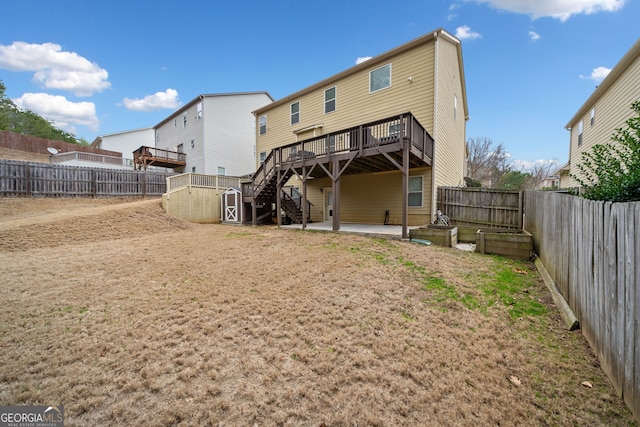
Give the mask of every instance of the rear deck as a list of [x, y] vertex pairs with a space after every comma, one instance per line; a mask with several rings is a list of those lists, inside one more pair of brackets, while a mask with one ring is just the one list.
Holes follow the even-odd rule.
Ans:
[[171, 168], [180, 173], [186, 165], [186, 154], [179, 152], [145, 146], [142, 146], [133, 152], [134, 162], [134, 168], [138, 170], [147, 170], [147, 166], [153, 166]]
[[[403, 237], [408, 238], [408, 178], [410, 169], [419, 167], [432, 166], [434, 147], [434, 140], [411, 113], [405, 113], [275, 148], [269, 154], [254, 175], [251, 182], [243, 184], [243, 199], [246, 204], [251, 204], [251, 220], [255, 225], [259, 218], [269, 216], [272, 204], [276, 203], [276, 212], [280, 212], [282, 203], [281, 189], [292, 176], [297, 176], [303, 184], [301, 209], [302, 227], [306, 227], [308, 216], [306, 198], [306, 183], [308, 179], [327, 177], [331, 178], [333, 185], [333, 231], [340, 230], [340, 177], [344, 175], [400, 170], [403, 174], [402, 194], [403, 198]], [[260, 207], [264, 208], [264, 212], [258, 212]]]

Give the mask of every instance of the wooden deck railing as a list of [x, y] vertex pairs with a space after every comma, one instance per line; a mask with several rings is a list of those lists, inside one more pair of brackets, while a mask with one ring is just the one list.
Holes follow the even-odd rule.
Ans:
[[152, 147], [142, 146], [134, 151], [134, 160], [140, 157], [144, 156], [152, 159], [173, 161], [180, 162], [186, 162], [186, 154], [174, 151]]
[[240, 187], [240, 178], [236, 177], [226, 176], [211, 175], [188, 173], [171, 176], [167, 178], [167, 193], [171, 192], [184, 187], [194, 187], [219, 189], [238, 188]]
[[346, 154], [356, 151], [362, 153], [364, 150], [398, 143], [406, 138], [410, 141], [412, 147], [419, 153], [423, 160], [431, 161], [433, 157], [434, 140], [424, 128], [411, 113], [405, 113], [361, 125], [315, 137], [276, 148], [272, 150], [253, 176], [252, 196], [260, 194], [269, 184], [278, 168], [288, 164], [314, 162], [326, 157], [335, 155]]

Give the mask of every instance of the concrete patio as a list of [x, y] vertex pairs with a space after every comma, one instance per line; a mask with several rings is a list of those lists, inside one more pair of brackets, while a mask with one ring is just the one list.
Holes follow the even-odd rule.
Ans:
[[[366, 224], [348, 223], [341, 223], [339, 233], [345, 233], [354, 234], [385, 238], [401, 240], [402, 236], [402, 226], [398, 225]], [[307, 224], [306, 230], [321, 231], [332, 232], [332, 224], [331, 220], [326, 222], [319, 222]], [[281, 228], [286, 229], [302, 229], [302, 224], [293, 224], [289, 225], [282, 225]], [[412, 227], [408, 229], [418, 228], [416, 225]]]

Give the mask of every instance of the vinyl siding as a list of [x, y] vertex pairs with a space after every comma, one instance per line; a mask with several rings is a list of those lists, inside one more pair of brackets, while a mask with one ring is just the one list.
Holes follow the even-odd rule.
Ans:
[[[264, 151], [269, 152], [274, 148], [292, 143], [298, 140], [294, 131], [321, 124], [322, 128], [316, 130], [317, 135], [332, 132], [405, 112], [411, 112], [428, 131], [432, 134], [433, 114], [434, 42], [423, 44], [392, 58], [376, 62], [374, 59], [358, 72], [292, 100], [300, 102], [300, 122], [294, 125], [290, 124], [290, 101], [256, 114], [256, 128], [260, 116], [267, 115], [267, 133], [261, 136], [256, 130], [258, 152]], [[391, 87], [369, 94], [369, 72], [388, 63], [392, 63]], [[336, 86], [336, 111], [324, 114], [324, 90]], [[412, 76], [412, 81], [407, 80]]]
[[[443, 47], [438, 60], [440, 78], [446, 77], [445, 82], [438, 83], [439, 102], [445, 103], [437, 115], [434, 110], [436, 69], [435, 42], [434, 32], [291, 95], [255, 112], [257, 152], [270, 152], [274, 148], [305, 139], [315, 134], [321, 135], [410, 111], [434, 139], [442, 158], [435, 157], [435, 162], [442, 162], [439, 181], [447, 185], [457, 185], [463, 182], [466, 106], [458, 53], [459, 46], [443, 35], [446, 41], [439, 41]], [[383, 223], [386, 209], [390, 211], [390, 223], [402, 224], [402, 175], [399, 170], [376, 174], [342, 175], [340, 222]], [[409, 225], [423, 225], [430, 222], [434, 210], [435, 196], [432, 167], [410, 170], [410, 175], [419, 174], [423, 176], [423, 206], [418, 208], [409, 207]], [[313, 221], [324, 221], [324, 194], [319, 190], [332, 185], [330, 178], [309, 180], [307, 188], [307, 197], [314, 205], [311, 211]], [[370, 71], [391, 63], [391, 86], [372, 93], [368, 90]], [[336, 86], [336, 111], [324, 114], [324, 90]], [[293, 126], [290, 122], [290, 105], [295, 102], [300, 102], [300, 121]], [[259, 136], [258, 123], [262, 115], [267, 116], [267, 133]], [[457, 121], [453, 120], [453, 94], [458, 96], [459, 108]], [[437, 135], [433, 134], [435, 116], [440, 121]], [[302, 186], [298, 179], [291, 179], [289, 185]], [[316, 127], [313, 131], [295, 132]]]
[[133, 152], [142, 146], [147, 146], [154, 147], [154, 132], [153, 128], [144, 128], [146, 129], [141, 129], [107, 135], [103, 135], [100, 148], [122, 153], [123, 158], [133, 159]]
[[252, 111], [262, 107], [272, 101], [266, 94], [256, 93], [258, 94], [240, 94], [205, 97], [203, 107], [204, 151], [204, 168], [202, 173], [214, 175], [218, 175], [218, 167], [224, 167], [226, 176], [243, 176], [255, 171], [255, 129], [256, 123]]
[[[402, 175], [400, 171], [391, 171], [377, 174], [367, 174], [349, 175], [341, 177], [340, 211], [340, 221], [346, 223], [359, 223], [380, 224], [384, 223], [385, 211], [389, 209], [389, 224], [402, 224]], [[409, 207], [409, 226], [425, 225], [430, 222], [431, 214], [431, 168], [411, 170], [410, 176], [423, 176], [423, 207]], [[307, 188], [307, 197], [312, 203], [312, 221], [324, 221], [324, 194], [319, 189], [333, 186], [331, 180], [327, 178], [310, 181]]]
[[[186, 161], [185, 172], [191, 172], [193, 167], [196, 167], [196, 173], [204, 173], [204, 156], [202, 126], [202, 120], [196, 120], [196, 104], [192, 104], [188, 109], [180, 111], [172, 115], [166, 122], [155, 130], [159, 132], [159, 136], [154, 147], [172, 151], [176, 151], [179, 144], [183, 144]], [[183, 113], [186, 113], [187, 119], [187, 127], [183, 126]], [[191, 140], [195, 139], [195, 148], [191, 149]], [[174, 119], [178, 120], [174, 127]]]
[[[435, 186], [462, 186], [464, 176], [466, 125], [463, 86], [458, 65], [457, 48], [452, 42], [445, 38], [439, 38], [438, 43], [438, 73], [438, 77], [436, 125], [435, 143]], [[457, 113], [454, 118], [454, 107], [455, 99], [457, 99]]]
[[[634, 114], [630, 107], [633, 102], [640, 99], [640, 55], [633, 62], [607, 90], [592, 105], [588, 106], [586, 113], [571, 124], [570, 139], [570, 173], [576, 175], [580, 173], [577, 166], [582, 160], [582, 153], [589, 151], [596, 144], [603, 144], [611, 141], [611, 137], [617, 128], [623, 127], [627, 119], [631, 118]], [[561, 187], [570, 188], [579, 186], [578, 182], [568, 175], [562, 177]], [[579, 133], [578, 127], [579, 119], [583, 120], [583, 130], [582, 145], [578, 146]], [[595, 122], [591, 126], [591, 110], [595, 106]]]

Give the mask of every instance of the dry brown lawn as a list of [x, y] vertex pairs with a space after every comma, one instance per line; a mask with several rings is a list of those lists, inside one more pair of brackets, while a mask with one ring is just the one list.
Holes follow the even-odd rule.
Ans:
[[64, 404], [68, 426], [116, 425], [335, 426], [464, 426], [469, 425], [612, 426], [635, 425], [630, 413], [619, 399], [581, 334], [567, 332], [532, 264], [449, 249], [358, 236], [252, 227], [190, 224], [164, 215], [158, 201], [92, 200], [0, 199], [0, 271], [2, 275], [2, 309], [0, 313], [0, 405]]

